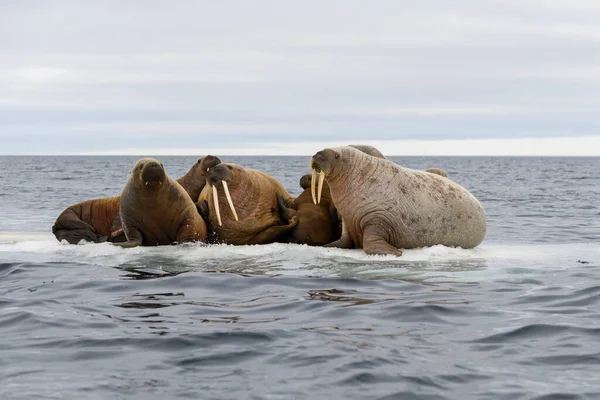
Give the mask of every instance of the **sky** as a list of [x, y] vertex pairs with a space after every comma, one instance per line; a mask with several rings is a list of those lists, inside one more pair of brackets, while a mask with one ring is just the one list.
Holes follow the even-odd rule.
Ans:
[[57, 1], [9, 0], [0, 2], [0, 154], [32, 154], [241, 155], [248, 154], [311, 155], [325, 147], [357, 143], [377, 145], [385, 155], [600, 155], [600, 0], [474, 0], [266, 1]]

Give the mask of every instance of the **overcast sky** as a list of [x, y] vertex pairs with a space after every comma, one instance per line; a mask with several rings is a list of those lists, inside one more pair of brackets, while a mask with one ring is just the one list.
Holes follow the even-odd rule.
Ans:
[[385, 154], [563, 154], [600, 155], [600, 0], [545, 0], [293, 1], [29, 1], [0, 1], [0, 154], [312, 154], [325, 146], [354, 143], [371, 143], [380, 146]]

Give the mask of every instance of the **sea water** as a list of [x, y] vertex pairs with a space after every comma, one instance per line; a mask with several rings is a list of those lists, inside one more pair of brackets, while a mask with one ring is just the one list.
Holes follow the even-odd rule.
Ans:
[[[259, 246], [189, 245], [123, 249], [106, 244], [64, 245], [51, 234], [52, 223], [65, 207], [87, 199], [119, 194], [137, 157], [0, 157], [0, 399], [321, 399], [600, 399], [600, 158], [391, 157], [398, 165], [418, 169], [440, 167], [477, 197], [485, 208], [489, 232], [481, 246], [468, 250], [439, 246], [405, 251], [401, 258], [365, 255], [362, 251], [280, 244]], [[308, 157], [229, 157], [218, 155], [224, 161], [262, 170], [276, 177], [293, 196], [302, 192], [297, 181], [308, 171]], [[197, 157], [159, 157], [171, 177], [181, 177], [201, 155]]]

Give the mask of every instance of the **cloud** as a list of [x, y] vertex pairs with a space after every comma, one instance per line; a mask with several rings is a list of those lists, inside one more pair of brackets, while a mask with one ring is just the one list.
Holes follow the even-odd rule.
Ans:
[[[424, 140], [361, 140], [360, 144], [368, 144], [383, 150], [387, 156], [535, 156], [600, 156], [600, 135], [587, 137], [528, 138], [510, 139], [483, 139], [430, 141]], [[309, 156], [324, 148], [341, 146], [351, 144], [346, 141], [339, 140], [323, 142], [299, 142], [267, 144], [252, 142], [247, 143], [242, 147], [220, 147], [216, 145], [207, 147], [189, 148], [144, 148], [134, 147], [108, 151], [85, 152], [84, 155], [137, 155], [141, 156], [152, 155], [160, 156], [173, 155], [182, 155], [199, 156], [207, 154], [232, 155], [262, 155], [266, 154], [277, 155]]]
[[88, 152], [95, 149], [118, 152], [153, 145], [161, 149], [180, 148], [195, 142], [232, 149], [255, 142], [257, 148], [277, 152], [291, 143], [348, 140], [434, 140], [443, 141], [496, 139], [578, 137], [596, 135], [600, 127], [596, 112], [600, 94], [600, 6], [594, 1], [574, 0], [568, 3], [542, 0], [475, 3], [465, 0], [427, 0], [410, 4], [389, 0], [369, 3], [354, 0], [325, 2], [229, 1], [225, 2], [189, 1], [175, 4], [159, 1], [107, 1], [85, 4], [74, 1], [0, 3], [0, 136], [3, 154]]

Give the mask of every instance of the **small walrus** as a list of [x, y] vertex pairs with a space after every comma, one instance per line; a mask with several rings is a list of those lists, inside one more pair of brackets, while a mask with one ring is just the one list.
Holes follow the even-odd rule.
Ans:
[[120, 216], [127, 241], [113, 244], [123, 247], [166, 245], [186, 242], [205, 241], [207, 234], [206, 224], [198, 212], [195, 204], [181, 185], [167, 175], [162, 164], [158, 160], [150, 158], [143, 158], [138, 161], [132, 170], [130, 178], [121, 195], [120, 202]]
[[[122, 242], [126, 240], [122, 228], [119, 214], [120, 204], [120, 195], [111, 197], [88, 200], [68, 207], [60, 214], [52, 228], [53, 233], [59, 241], [65, 240], [71, 244], [77, 244], [83, 239], [90, 242], [98, 243], [107, 241], [112, 242]], [[198, 199], [199, 194], [206, 184], [206, 176], [209, 169], [221, 162], [219, 158], [212, 155], [208, 155], [199, 159], [186, 174], [177, 180], [186, 191], [194, 202]]]
[[[207, 184], [200, 195], [198, 207], [208, 224], [210, 231], [215, 234], [217, 242], [237, 245], [260, 244], [272, 243], [295, 227], [298, 219], [285, 220], [281, 217], [277, 198], [277, 194], [292, 203], [293, 198], [276, 179], [265, 173], [251, 169], [246, 169], [238, 165], [222, 163], [212, 168], [207, 177]], [[218, 195], [219, 189], [225, 194], [225, 198]]]
[[280, 209], [283, 219], [290, 220], [295, 216], [298, 221], [297, 226], [289, 232], [284, 241], [315, 246], [322, 246], [340, 237], [341, 231], [340, 221], [338, 219], [338, 214], [330, 195], [329, 187], [326, 182], [322, 182], [320, 188], [321, 195], [320, 202], [315, 205], [313, 201], [314, 195], [311, 191], [312, 176], [309, 174], [303, 176], [300, 180], [300, 185], [304, 190], [300, 195], [293, 200], [293, 204], [291, 204], [279, 195], [277, 196]]
[[[486, 233], [486, 224], [484, 211], [479, 201], [465, 189], [451, 180], [436, 174], [402, 167], [388, 160], [370, 156], [349, 146], [321, 150], [311, 158], [310, 167], [325, 178], [329, 186], [332, 198], [345, 223], [341, 239], [326, 245], [330, 247], [350, 248], [354, 246], [362, 249], [368, 254], [392, 254], [398, 256], [402, 254], [399, 248], [407, 249], [438, 245], [472, 248], [481, 243]], [[314, 177], [311, 185], [316, 186]]]

